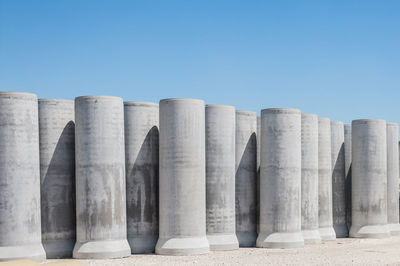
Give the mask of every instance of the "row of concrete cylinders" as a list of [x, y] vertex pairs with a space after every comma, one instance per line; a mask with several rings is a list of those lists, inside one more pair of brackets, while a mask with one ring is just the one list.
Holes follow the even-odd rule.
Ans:
[[255, 111], [235, 111], [234, 106], [216, 105], [204, 105], [204, 101], [191, 99], [164, 99], [159, 103], [123, 102], [121, 98], [105, 96], [79, 96], [75, 101], [51, 99], [37, 100], [35, 94], [0, 92], [0, 260], [27, 258], [39, 260], [68, 257], [90, 259], [125, 257], [133, 253], [150, 253], [173, 255], [203, 254], [213, 250], [230, 250], [245, 247], [291, 248], [347, 236], [382, 238], [400, 232], [398, 180], [399, 170], [398, 125], [380, 120], [354, 120], [350, 126], [311, 114], [301, 114], [299, 110], [283, 108], [263, 109], [258, 120]]

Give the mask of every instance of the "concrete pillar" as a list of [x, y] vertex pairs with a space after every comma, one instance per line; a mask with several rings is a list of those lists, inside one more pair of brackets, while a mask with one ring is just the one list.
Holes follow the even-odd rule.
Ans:
[[352, 224], [350, 232], [350, 237], [363, 238], [383, 238], [391, 236], [387, 224], [387, 153], [386, 130], [386, 121], [377, 119], [361, 119], [352, 121]]
[[351, 228], [351, 171], [352, 173], [351, 166], [352, 159], [351, 146], [351, 140], [352, 136], [351, 131], [351, 124], [345, 124], [344, 127], [344, 133], [345, 165], [345, 192], [346, 210], [346, 214], [347, 228]]
[[123, 257], [131, 255], [130, 247], [127, 241], [126, 205], [125, 168], [124, 137], [124, 124], [123, 103], [121, 98], [109, 96], [83, 96], [75, 98], [75, 120], [76, 126], [75, 130], [76, 184], [77, 241], [74, 248], [73, 257], [81, 259], [102, 259]]
[[260, 231], [257, 241], [257, 247], [278, 248], [292, 248], [304, 246], [304, 241], [301, 230], [301, 113], [298, 109], [277, 108], [262, 110], [262, 130], [260, 192]]
[[0, 92], [0, 261], [19, 259], [30, 259], [38, 261], [45, 261], [45, 252], [41, 243], [40, 192], [39, 145], [38, 124], [38, 105], [36, 95], [27, 93], [9, 92]]
[[71, 258], [76, 238], [75, 193], [75, 137], [74, 108], [74, 101], [69, 100], [51, 99], [41, 99], [38, 101], [39, 113], [39, 127], [40, 161], [41, 199], [41, 212], [42, 240], [46, 253], [47, 258], [53, 259], [60, 258]]
[[256, 245], [257, 233], [257, 142], [256, 138], [257, 126], [257, 122], [256, 113], [251, 111], [243, 111], [237, 110], [236, 115], [235, 153], [236, 155], [236, 186], [235, 190], [236, 198], [236, 232], [239, 242], [239, 246], [244, 247], [252, 247]]
[[318, 117], [314, 114], [302, 114], [301, 117], [301, 228], [305, 244], [316, 244], [321, 242], [321, 238], [319, 233], [318, 214]]
[[206, 141], [206, 214], [207, 236], [211, 250], [231, 250], [239, 248], [238, 240], [235, 233], [235, 110], [233, 106], [219, 105], [207, 105], [205, 111]]
[[320, 235], [322, 240], [336, 240], [336, 235], [333, 226], [332, 194], [332, 187], [331, 144], [331, 129], [330, 120], [327, 118], [318, 118], [318, 170], [319, 180], [318, 184], [319, 198], [319, 227]]
[[256, 135], [257, 147], [257, 185], [256, 183], [257, 189], [257, 215], [256, 219], [257, 223], [257, 235], [259, 232], [259, 224], [260, 204], [260, 172], [261, 152], [261, 116], [257, 116], [257, 131]]
[[150, 253], [154, 252], [156, 243], [158, 239], [158, 210], [159, 156], [159, 111], [158, 104], [142, 102], [124, 102], [125, 150], [126, 180], [127, 214], [127, 228], [128, 240], [133, 254], [142, 253]]
[[392, 235], [396, 235], [400, 234], [399, 213], [399, 161], [398, 138], [398, 123], [387, 123], [387, 195], [388, 201], [387, 205], [388, 221], [388, 228]]
[[205, 157], [205, 109], [203, 100], [174, 98], [176, 99], [165, 99], [160, 101], [160, 169], [159, 194], [160, 198], [159, 237], [156, 247], [156, 253], [164, 255], [182, 255], [203, 254], [209, 252], [209, 245], [206, 235], [206, 208]]
[[345, 182], [346, 181], [345, 174], [344, 132], [344, 126], [343, 122], [337, 121], [331, 121], [331, 145], [332, 177], [332, 184], [333, 206], [333, 225], [337, 238], [343, 238], [348, 237], [348, 231], [346, 219], [346, 205]]

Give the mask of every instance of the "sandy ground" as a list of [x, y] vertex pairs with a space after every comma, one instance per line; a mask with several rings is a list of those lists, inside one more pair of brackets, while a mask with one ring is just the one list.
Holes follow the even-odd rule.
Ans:
[[[48, 266], [53, 265], [61, 266], [74, 265], [102, 266], [115, 265], [219, 265], [400, 265], [400, 236], [396, 236], [389, 239], [341, 239], [334, 241], [325, 242], [319, 245], [308, 245], [303, 248], [295, 249], [272, 249], [242, 248], [236, 251], [216, 252], [211, 252], [206, 255], [179, 257], [181, 256], [139, 255], [133, 255], [127, 258], [108, 260], [48, 260], [44, 265]], [[15, 262], [12, 264], [7, 263], [7, 265], [26, 265]], [[31, 265], [39, 265], [37, 264], [28, 264]]]

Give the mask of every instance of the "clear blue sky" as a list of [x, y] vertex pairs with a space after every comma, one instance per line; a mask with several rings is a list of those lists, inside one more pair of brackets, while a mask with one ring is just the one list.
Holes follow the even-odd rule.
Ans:
[[35, 92], [41, 98], [72, 98], [82, 95], [99, 94], [120, 96], [127, 100], [158, 102], [161, 98], [178, 97], [202, 98], [208, 103], [231, 104], [237, 108], [258, 111], [270, 107], [296, 107], [305, 112], [347, 122], [359, 118], [381, 118], [400, 123], [400, 0], [373, 1], [363, 0], [267, 1], [203, 0], [161, 1], [41, 0], [34, 1], [0, 0], [0, 90], [23, 91]]

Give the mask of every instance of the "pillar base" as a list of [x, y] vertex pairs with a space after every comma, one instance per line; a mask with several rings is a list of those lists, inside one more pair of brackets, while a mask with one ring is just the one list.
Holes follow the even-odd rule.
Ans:
[[41, 243], [36, 243], [38, 244], [23, 245], [15, 246], [4, 246], [0, 247], [0, 261], [18, 260], [22, 259], [26, 259], [33, 260], [37, 262], [44, 262], [46, 259], [46, 254], [44, 249]]
[[128, 241], [131, 249], [131, 253], [134, 254], [143, 254], [154, 253], [155, 251], [155, 247], [158, 239], [158, 235], [148, 235], [146, 236], [140, 236], [128, 237]]
[[239, 242], [239, 246], [242, 247], [254, 247], [256, 246], [257, 234], [258, 236], [257, 232], [236, 232], [236, 235]]
[[210, 250], [215, 251], [235, 250], [239, 248], [239, 243], [237, 238], [235, 234], [209, 234], [211, 235], [207, 235], [207, 238], [210, 246]]
[[336, 240], [336, 234], [334, 229], [332, 228], [334, 227], [322, 227], [324, 228], [319, 228], [319, 230], [320, 236], [322, 241], [329, 241]]
[[80, 242], [76, 242], [73, 252], [73, 258], [80, 259], [107, 259], [127, 257], [131, 255], [131, 250], [127, 240], [123, 239], [124, 240], [110, 240], [96, 241]]
[[67, 240], [42, 240], [43, 246], [45, 250], [47, 259], [54, 259], [71, 258], [72, 256], [73, 251], [75, 243], [75, 239], [69, 239]]
[[299, 231], [300, 232], [282, 233], [274, 233], [270, 234], [266, 233], [260, 233], [257, 239], [257, 247], [262, 248], [294, 248], [303, 247], [304, 245], [304, 240], [301, 232]]
[[170, 238], [159, 238], [155, 250], [155, 254], [166, 255], [175, 255], [179, 256], [194, 255], [204, 254], [209, 253], [210, 249], [208, 241], [205, 235], [204, 237], [192, 237]]
[[390, 233], [387, 225], [374, 225], [356, 226], [352, 225], [350, 232], [350, 237], [355, 238], [375, 238], [377, 239], [386, 238], [390, 237]]
[[392, 223], [387, 225], [388, 227], [388, 229], [391, 235], [400, 235], [400, 224], [398, 223]]
[[304, 244], [319, 244], [321, 243], [321, 239], [320, 234], [318, 229], [314, 230], [302, 230], [302, 234], [304, 239]]
[[348, 228], [346, 224], [343, 224], [339, 225], [334, 225], [333, 227], [335, 231], [336, 237], [337, 238], [347, 238], [349, 235]]

